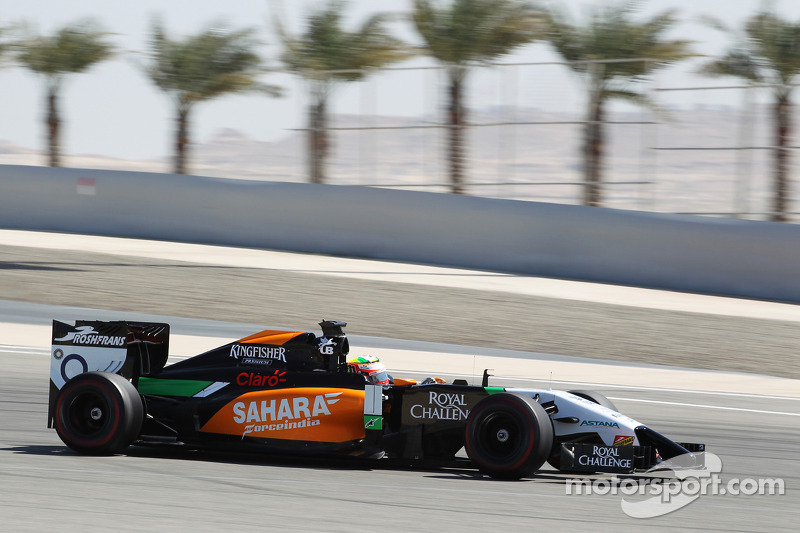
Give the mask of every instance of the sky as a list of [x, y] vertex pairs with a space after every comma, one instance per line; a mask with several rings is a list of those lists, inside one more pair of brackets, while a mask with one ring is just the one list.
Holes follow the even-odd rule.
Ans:
[[[141, 63], [146, 60], [151, 23], [158, 16], [171, 37], [195, 34], [220, 21], [231, 28], [254, 28], [263, 42], [260, 51], [268, 64], [277, 67], [280, 48], [272, 28], [272, 18], [278, 14], [295, 34], [303, 28], [305, 13], [326, 3], [322, 0], [97, 0], [0, 0], [0, 27], [24, 21], [39, 34], [51, 34], [65, 25], [88, 17], [100, 22], [121, 54], [67, 79], [61, 98], [63, 129], [62, 151], [64, 155], [100, 155], [124, 159], [158, 159], [170, 156], [174, 133], [174, 112], [166, 95], [157, 89], [141, 70]], [[237, 130], [256, 141], [273, 141], [291, 134], [305, 124], [304, 87], [289, 74], [271, 74], [262, 80], [284, 87], [284, 98], [272, 98], [261, 95], [230, 95], [198, 105], [192, 117], [192, 141], [205, 142], [225, 127]], [[484, 69], [470, 78], [468, 105], [474, 107], [505, 105], [580, 112], [582, 92], [579, 81], [562, 66], [554, 65], [535, 68]], [[402, 116], [419, 116], [436, 113], [442, 105], [438, 99], [441, 84], [435, 70], [401, 70], [339, 88], [331, 104], [333, 113]], [[35, 150], [43, 150], [46, 142], [42, 120], [44, 112], [44, 86], [42, 80], [28, 71], [7, 61], [0, 72], [0, 141]], [[759, 0], [651, 0], [643, 2], [642, 17], [674, 7], [683, 21], [669, 36], [693, 40], [695, 51], [709, 56], [723, 52], [730, 37], [693, 21], [708, 13], [731, 27], [738, 27], [764, 3]], [[348, 29], [353, 29], [374, 12], [408, 13], [412, 0], [348, 0], [346, 13]], [[661, 71], [656, 82], [659, 87], [679, 87], [737, 83], [712, 80], [693, 75], [695, 65]], [[559, 61], [557, 56], [543, 43], [523, 46], [500, 62], [519, 63]], [[670, 95], [678, 105], [736, 104], [719, 93], [709, 102], [709, 92], [699, 91]], [[773, 0], [775, 11], [794, 21], [800, 20], [800, 3], [796, 0]], [[410, 43], [420, 42], [409, 22], [397, 21], [390, 26], [396, 36]], [[600, 1], [562, 0], [562, 4], [580, 20], [580, 13]], [[436, 63], [425, 57], [398, 65], [402, 67], [431, 67]]]

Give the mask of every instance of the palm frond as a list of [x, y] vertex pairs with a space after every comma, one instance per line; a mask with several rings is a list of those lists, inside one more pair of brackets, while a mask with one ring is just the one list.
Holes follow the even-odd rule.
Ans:
[[783, 83], [789, 83], [800, 71], [800, 24], [795, 24], [782, 19], [773, 13], [763, 12], [751, 18], [746, 25], [746, 30], [753, 52], [762, 58], [769, 66]]
[[212, 25], [199, 34], [180, 39], [171, 39], [167, 37], [160, 22], [155, 21], [151, 31], [151, 62], [146, 68], [147, 74], [159, 88], [173, 95], [183, 107], [199, 102], [209, 100], [224, 94], [251, 91], [266, 92], [273, 95], [280, 95], [277, 87], [262, 84], [258, 79], [263, 73], [262, 60], [255, 50], [259, 44], [253, 29], [230, 30], [220, 24]]
[[449, 9], [439, 9], [429, 0], [415, 0], [412, 15], [412, 20], [418, 32], [425, 42], [425, 47], [428, 54], [447, 65], [464, 67], [471, 63], [490, 61], [507, 54], [519, 46], [544, 37], [548, 21], [546, 13], [528, 2], [513, 0], [454, 0]]
[[276, 20], [276, 27], [284, 48], [281, 58], [282, 62], [291, 70], [319, 83], [332, 83], [336, 80], [352, 81], [363, 78], [366, 69], [381, 67], [410, 57], [414, 53], [403, 42], [390, 35], [387, 29], [388, 15], [377, 14], [370, 17], [355, 31], [346, 31], [343, 26], [344, 3], [335, 0], [309, 15], [305, 31], [301, 35], [296, 37], [289, 34], [280, 22]]
[[[605, 62], [602, 75], [605, 79], [622, 78], [643, 78], [659, 68], [697, 55], [691, 49], [692, 41], [667, 39], [663, 35], [677, 23], [677, 13], [673, 10], [667, 10], [639, 23], [633, 19], [638, 3], [628, 3], [603, 5], [592, 10], [583, 25], [571, 21], [563, 9], [551, 8], [551, 27], [548, 39], [556, 50], [566, 61], [571, 62], [570, 67], [577, 72], [586, 74], [592, 69], [590, 61], [602, 61], [630, 59], [630, 62]], [[634, 61], [645, 57], [649, 61]]]
[[738, 77], [756, 83], [764, 82], [760, 62], [745, 50], [731, 50], [722, 57], [710, 61], [701, 66], [698, 72], [704, 75], [713, 77], [726, 76]]
[[775, 90], [783, 94], [800, 73], [800, 23], [794, 23], [781, 18], [774, 13], [766, 11], [762, 11], [755, 14], [745, 22], [743, 36], [722, 56], [703, 65], [698, 72], [710, 76], [729, 76], [741, 78], [751, 82], [762, 83], [768, 82], [778, 86]]
[[114, 54], [114, 48], [107, 38], [110, 34], [104, 31], [92, 20], [85, 20], [63, 27], [51, 36], [29, 35], [15, 44], [18, 50], [17, 59], [26, 67], [32, 71], [53, 78], [58, 78], [66, 74], [83, 72], [96, 63], [106, 60]]

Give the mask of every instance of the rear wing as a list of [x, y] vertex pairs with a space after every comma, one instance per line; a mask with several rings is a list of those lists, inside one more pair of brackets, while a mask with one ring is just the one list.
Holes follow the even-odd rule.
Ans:
[[165, 323], [116, 321], [89, 321], [79, 320], [73, 325], [53, 320], [50, 377], [48, 427], [52, 427], [57, 394], [67, 381], [82, 373], [93, 371], [101, 371], [119, 374], [128, 379], [136, 386], [139, 377], [156, 374], [162, 370], [168, 360], [169, 334], [169, 325]]

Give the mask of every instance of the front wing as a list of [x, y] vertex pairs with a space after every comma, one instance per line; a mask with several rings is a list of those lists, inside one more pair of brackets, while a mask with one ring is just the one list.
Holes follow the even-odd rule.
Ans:
[[[560, 471], [592, 473], [596, 472], [630, 474], [635, 472], [656, 471], [665, 458], [660, 455], [656, 446], [645, 445], [641, 446], [610, 446], [582, 443], [562, 443]], [[689, 453], [669, 458], [669, 470], [687, 470], [692, 469], [701, 470], [705, 468], [704, 453], [706, 445], [697, 443], [676, 443]]]

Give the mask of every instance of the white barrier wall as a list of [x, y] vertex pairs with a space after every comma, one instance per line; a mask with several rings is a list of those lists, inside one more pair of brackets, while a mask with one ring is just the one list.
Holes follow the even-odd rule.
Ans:
[[794, 225], [670, 215], [360, 187], [261, 182], [163, 174], [0, 165], [0, 227], [67, 232], [265, 248], [419, 262], [681, 290], [783, 300], [800, 301], [800, 226]]

